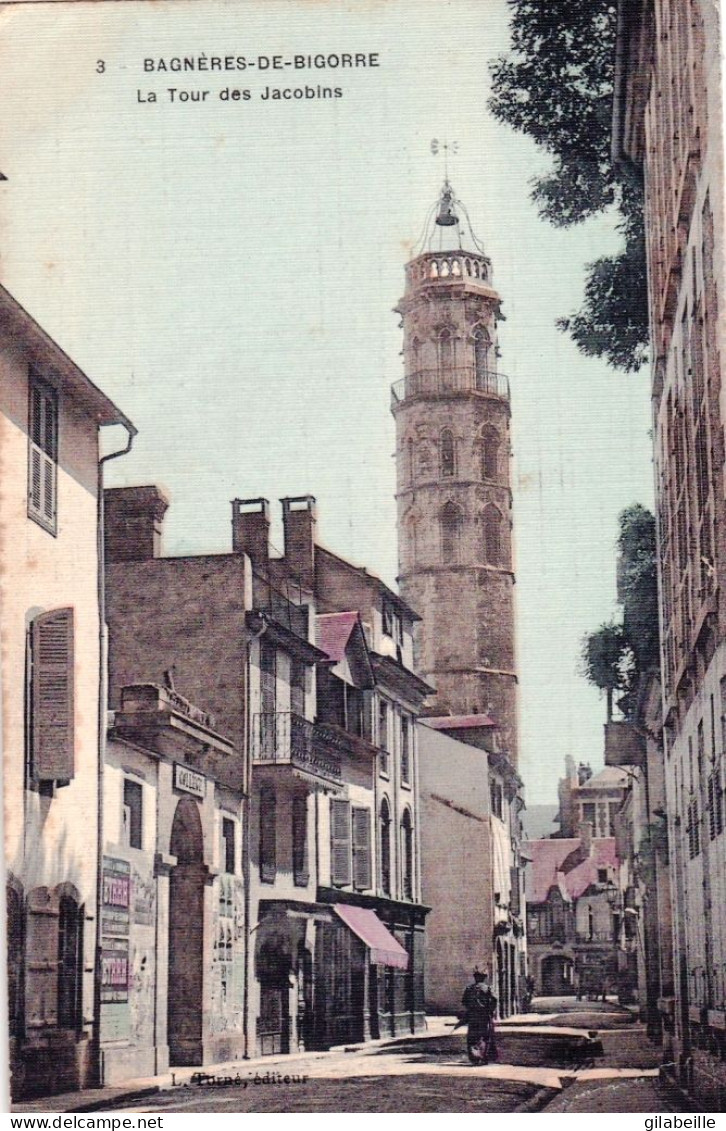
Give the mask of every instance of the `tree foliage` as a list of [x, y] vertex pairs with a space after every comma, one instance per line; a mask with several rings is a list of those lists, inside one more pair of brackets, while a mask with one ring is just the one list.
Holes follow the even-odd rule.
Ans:
[[614, 167], [611, 156], [611, 128], [615, 49], [616, 3], [610, 0], [509, 0], [512, 52], [491, 62], [493, 93], [488, 106], [496, 118], [530, 137], [554, 158], [550, 174], [533, 180], [532, 195], [541, 216], [556, 226], [569, 227], [614, 206], [621, 213], [617, 228], [623, 239], [623, 251], [617, 255], [604, 257], [587, 266], [583, 307], [575, 314], [557, 320], [559, 328], [568, 332], [584, 354], [602, 357], [615, 367], [631, 372], [646, 361], [648, 338], [642, 187], [634, 171]]
[[659, 664], [659, 645], [655, 520], [652, 514], [640, 504], [635, 504], [620, 512], [619, 523], [618, 600], [622, 608], [622, 619], [604, 624], [582, 640], [581, 672], [588, 681], [607, 693], [609, 719], [612, 713], [613, 694], [619, 691], [618, 706], [627, 718], [634, 709], [641, 677]]

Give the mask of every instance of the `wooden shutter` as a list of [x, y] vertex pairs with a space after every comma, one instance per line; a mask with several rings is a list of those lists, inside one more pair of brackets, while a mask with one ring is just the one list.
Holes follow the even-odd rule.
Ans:
[[68, 781], [74, 777], [74, 613], [71, 607], [40, 615], [33, 622], [31, 631], [32, 663], [32, 760], [33, 776], [36, 781]]
[[263, 787], [260, 793], [260, 804], [259, 819], [260, 823], [259, 840], [260, 875], [263, 882], [274, 882], [276, 875], [276, 796], [274, 790], [268, 787]]
[[358, 890], [364, 890], [371, 887], [371, 822], [370, 811], [365, 808], [353, 808], [352, 814], [354, 885]]
[[299, 886], [306, 886], [309, 880], [307, 841], [307, 796], [298, 796], [293, 799], [292, 817], [293, 821], [293, 873], [294, 883]]
[[332, 884], [338, 886], [348, 886], [351, 882], [351, 824], [350, 805], [349, 801], [331, 800], [331, 876]]

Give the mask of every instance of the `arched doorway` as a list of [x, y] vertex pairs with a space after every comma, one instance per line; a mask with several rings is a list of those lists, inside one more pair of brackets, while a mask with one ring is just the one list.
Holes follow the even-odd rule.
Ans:
[[204, 893], [206, 870], [203, 860], [203, 836], [198, 804], [191, 798], [183, 798], [178, 802], [171, 830], [170, 851], [178, 860], [170, 875], [169, 911], [168, 1039], [171, 1065], [200, 1064], [203, 1060], [203, 983], [204, 961]]
[[573, 993], [573, 961], [569, 956], [562, 954], [553, 954], [545, 957], [542, 962], [541, 969], [541, 992], [543, 996], [556, 996], [569, 995]]

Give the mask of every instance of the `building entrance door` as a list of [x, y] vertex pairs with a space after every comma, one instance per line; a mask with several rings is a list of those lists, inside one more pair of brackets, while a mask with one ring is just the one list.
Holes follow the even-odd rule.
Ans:
[[277, 948], [273, 942], [262, 946], [258, 960], [257, 969], [260, 986], [260, 1007], [257, 1026], [258, 1050], [260, 1055], [270, 1055], [285, 1054], [290, 1051], [290, 955]]
[[203, 1063], [204, 920], [204, 893], [206, 870], [203, 861], [203, 836], [198, 804], [191, 798], [183, 798], [178, 802], [172, 826], [170, 852], [177, 857], [177, 863], [170, 875], [169, 910], [168, 1042], [171, 1065], [189, 1065]]

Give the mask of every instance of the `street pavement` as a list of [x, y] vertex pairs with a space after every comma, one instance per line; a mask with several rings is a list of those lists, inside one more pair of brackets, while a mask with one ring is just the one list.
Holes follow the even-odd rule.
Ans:
[[168, 1112], [425, 1112], [602, 1111], [675, 1112], [684, 1110], [677, 1096], [668, 1093], [658, 1080], [658, 1050], [649, 1045], [642, 1025], [615, 1003], [578, 1003], [553, 999], [535, 1002], [532, 1013], [498, 1024], [498, 1060], [492, 1065], [471, 1067], [466, 1059], [463, 1032], [452, 1032], [453, 1018], [430, 1018], [427, 1032], [406, 1038], [324, 1052], [238, 1062], [200, 1070], [178, 1069], [164, 1077], [129, 1083], [126, 1088], [55, 1097], [50, 1108], [41, 1101], [14, 1109], [25, 1111], [121, 1110], [138, 1113]]

